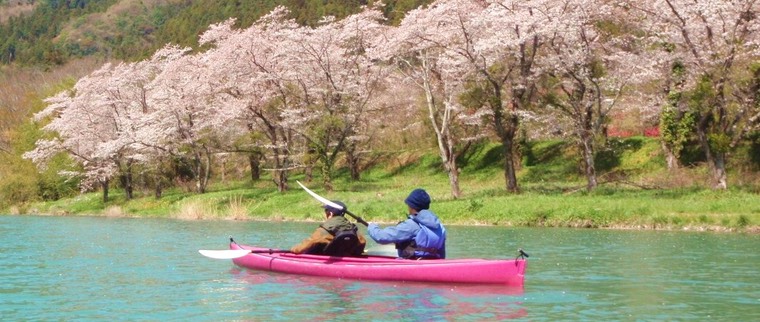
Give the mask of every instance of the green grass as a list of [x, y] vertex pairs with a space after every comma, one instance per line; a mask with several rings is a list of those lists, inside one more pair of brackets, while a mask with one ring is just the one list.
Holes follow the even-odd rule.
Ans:
[[[605, 183], [592, 192], [586, 192], [584, 178], [577, 173], [577, 160], [573, 159], [569, 144], [557, 141], [536, 143], [524, 154], [519, 176], [521, 194], [506, 193], [498, 146], [478, 146], [462, 161], [461, 189], [465, 196], [459, 199], [452, 198], [447, 176], [441, 171], [440, 159], [431, 151], [404, 163], [387, 162], [364, 173], [360, 181], [350, 181], [345, 174], [333, 179], [334, 191], [328, 192], [323, 189], [319, 179], [304, 183], [317, 193], [329, 199], [339, 199], [349, 205], [349, 210], [369, 221], [393, 223], [403, 219], [406, 211], [403, 200], [412, 189], [423, 186], [433, 197], [432, 209], [448, 224], [559, 227], [669, 229], [756, 230], [760, 222], [760, 197], [750, 189], [733, 188], [727, 191], [719, 191], [693, 186], [685, 188], [646, 190], [615, 182]], [[121, 189], [111, 189], [111, 199], [103, 205], [101, 193], [90, 193], [67, 199], [29, 205], [26, 211], [52, 214], [125, 215], [195, 219], [321, 220], [320, 204], [296, 186], [295, 180], [305, 181], [302, 173], [293, 173], [290, 179], [290, 190], [280, 194], [267, 177], [255, 183], [245, 180], [213, 184], [206, 194], [187, 193], [177, 189], [167, 190], [161, 199], [156, 199], [148, 193], [133, 200], [126, 200]], [[638, 140], [620, 143], [605, 156], [600, 157], [609, 172], [624, 172], [631, 181], [652, 181], [651, 176], [659, 177], [664, 169], [657, 155], [657, 141]]]

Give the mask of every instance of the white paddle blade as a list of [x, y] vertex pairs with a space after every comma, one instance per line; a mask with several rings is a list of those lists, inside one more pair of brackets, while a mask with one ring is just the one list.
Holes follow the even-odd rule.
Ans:
[[199, 253], [206, 257], [216, 259], [232, 259], [239, 258], [251, 253], [250, 250], [239, 249], [237, 250], [199, 250]]
[[343, 207], [315, 193], [306, 187], [298, 181], [296, 181], [303, 189], [313, 197], [325, 205], [327, 205], [333, 208], [339, 209], [343, 209]]

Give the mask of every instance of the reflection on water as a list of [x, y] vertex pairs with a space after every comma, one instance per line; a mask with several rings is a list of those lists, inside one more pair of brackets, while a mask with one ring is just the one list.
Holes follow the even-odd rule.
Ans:
[[[497, 285], [452, 285], [417, 283], [372, 282], [322, 278], [310, 276], [297, 276], [235, 268], [230, 271], [234, 278], [247, 286], [240, 291], [254, 293], [261, 300], [260, 304], [269, 307], [286, 307], [286, 311], [274, 311], [268, 318], [289, 320], [312, 317], [318, 312], [320, 319], [334, 320], [352, 316], [369, 315], [374, 320], [403, 321], [424, 320], [446, 320], [450, 321], [473, 320], [501, 320], [525, 317], [527, 312], [520, 302], [523, 288], [508, 287]], [[315, 308], [330, 308], [324, 311]]]

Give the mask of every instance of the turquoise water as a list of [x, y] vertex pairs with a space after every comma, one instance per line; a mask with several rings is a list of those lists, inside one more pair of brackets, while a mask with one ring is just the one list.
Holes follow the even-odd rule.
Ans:
[[122, 320], [139, 321], [185, 320], [189, 321], [364, 320], [387, 321], [487, 321], [511, 319], [537, 321], [574, 320], [704, 320], [737, 321], [760, 320], [760, 236], [740, 234], [482, 227], [449, 227], [448, 253], [451, 258], [474, 257], [493, 258], [514, 257], [519, 246], [531, 254], [524, 289], [501, 287], [367, 282], [265, 273], [236, 268], [230, 261], [208, 259], [198, 254], [197, 249], [226, 249], [230, 234], [242, 243], [288, 248], [310, 233], [316, 224], [304, 223], [201, 221], [83, 217], [0, 216], [0, 316], [3, 321], [77, 320], [82, 321]]

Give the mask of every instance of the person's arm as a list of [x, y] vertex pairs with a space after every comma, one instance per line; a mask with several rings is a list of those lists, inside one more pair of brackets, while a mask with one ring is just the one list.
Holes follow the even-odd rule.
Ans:
[[386, 244], [403, 242], [414, 238], [416, 232], [419, 228], [419, 226], [411, 220], [405, 220], [397, 225], [388, 227], [382, 229], [377, 225], [373, 223], [369, 224], [367, 230], [370, 237], [376, 242], [380, 244]]
[[325, 234], [329, 234], [325, 229], [320, 226], [308, 237], [301, 242], [297, 245], [293, 246], [290, 251], [296, 254], [301, 254], [309, 250], [317, 244], [325, 242]]

